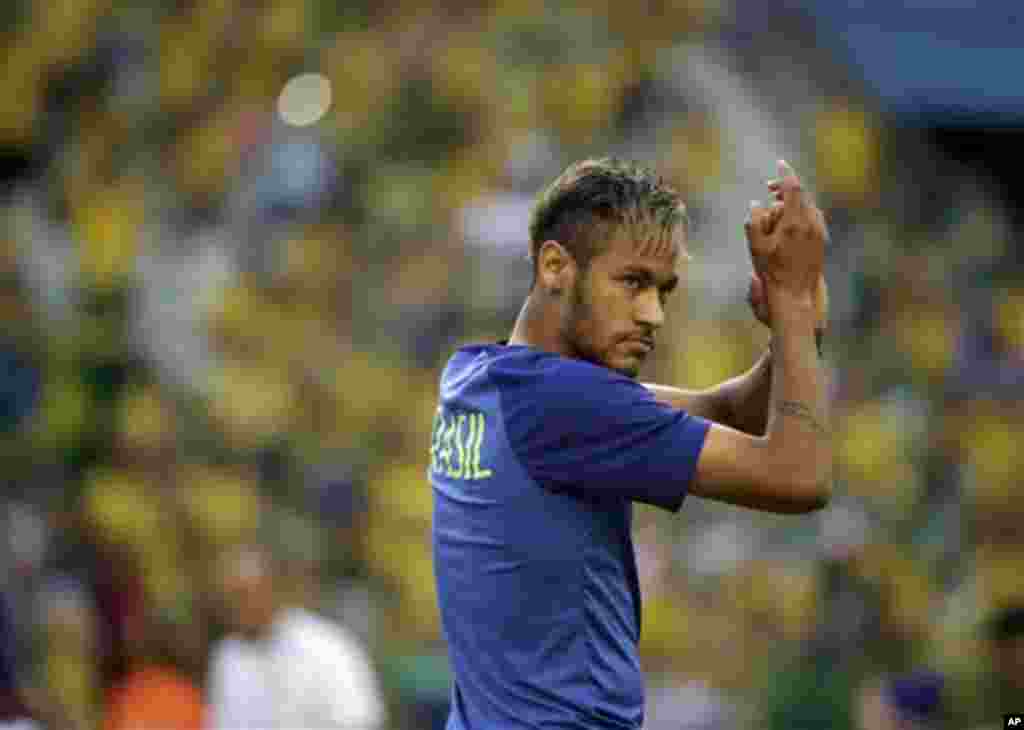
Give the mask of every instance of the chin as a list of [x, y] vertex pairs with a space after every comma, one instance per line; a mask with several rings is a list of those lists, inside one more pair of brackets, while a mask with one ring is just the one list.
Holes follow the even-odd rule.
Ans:
[[638, 362], [630, 359], [624, 361], [620, 359], [618, 363], [606, 362], [605, 366], [624, 376], [635, 379], [639, 374], [643, 361]]

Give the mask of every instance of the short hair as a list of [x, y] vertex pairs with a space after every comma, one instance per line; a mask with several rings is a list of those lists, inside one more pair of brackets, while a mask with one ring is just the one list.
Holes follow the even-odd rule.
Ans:
[[649, 224], [669, 236], [677, 227], [688, 225], [686, 209], [678, 193], [653, 171], [639, 164], [612, 157], [586, 159], [572, 164], [540, 193], [532, 211], [529, 224], [530, 252], [535, 284], [539, 251], [545, 240], [556, 240], [567, 249], [581, 268], [586, 270], [592, 258], [600, 254], [614, 228], [628, 224]]
[[218, 577], [220, 581], [239, 579], [247, 580], [260, 579], [268, 579], [272, 580], [280, 576], [282, 569], [281, 561], [266, 545], [258, 542], [252, 541], [227, 548], [219, 557], [218, 566]]

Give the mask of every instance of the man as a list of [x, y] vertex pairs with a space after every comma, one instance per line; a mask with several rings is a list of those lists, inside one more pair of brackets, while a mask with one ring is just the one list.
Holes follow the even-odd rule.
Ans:
[[678, 511], [686, 493], [761, 510], [797, 513], [820, 509], [829, 499], [831, 449], [825, 418], [825, 390], [815, 340], [826, 233], [822, 215], [806, 197], [793, 170], [780, 161], [781, 179], [768, 184], [777, 201], [770, 207], [753, 206], [745, 228], [756, 274], [751, 303], [773, 330], [772, 350], [747, 374], [702, 393], [636, 383], [635, 379], [664, 321], [665, 300], [677, 284], [676, 264], [685, 253], [685, 212], [676, 194], [645, 169], [613, 159], [580, 162], [567, 169], [538, 199], [529, 228], [535, 281], [508, 342], [458, 349], [442, 373], [429, 470], [434, 496], [433, 548], [440, 609], [455, 676], [448, 730], [640, 728], [643, 718], [643, 684], [637, 652], [641, 621], [639, 588], [630, 533], [631, 501]]
[[375, 730], [384, 724], [384, 704], [371, 663], [358, 640], [342, 628], [300, 608], [288, 608], [281, 599], [280, 566], [264, 548], [250, 547], [231, 554], [223, 565], [222, 578], [229, 622], [236, 632], [215, 647], [211, 660], [209, 709], [214, 730], [260, 730], [304, 728], [313, 729]]

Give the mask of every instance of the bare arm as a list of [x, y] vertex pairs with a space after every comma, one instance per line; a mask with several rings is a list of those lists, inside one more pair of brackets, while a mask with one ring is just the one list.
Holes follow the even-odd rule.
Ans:
[[824, 378], [815, 347], [810, 318], [793, 302], [778, 325], [776, 362], [773, 368], [767, 432], [763, 437], [752, 436], [724, 425], [712, 424], [699, 461], [696, 483], [691, 489], [692, 494], [761, 510], [776, 512], [804, 512], [819, 509], [827, 503], [830, 495], [831, 444], [825, 400]]
[[720, 423], [712, 424], [699, 459], [692, 494], [761, 510], [777, 512], [804, 512], [821, 508], [829, 500], [832, 451], [827, 419], [824, 378], [815, 343], [815, 310], [814, 289], [821, 272], [825, 234], [823, 216], [805, 198], [798, 179], [787, 166], [784, 183], [785, 211], [776, 231], [760, 227], [767, 210], [757, 209], [747, 230], [755, 267], [764, 282], [766, 303], [770, 311], [773, 334], [773, 359], [770, 371], [769, 411], [765, 436], [754, 436]]
[[[772, 355], [770, 347], [747, 372], [709, 388], [702, 390], [688, 390], [664, 385], [649, 383], [643, 384], [659, 402], [732, 428], [747, 434], [761, 436], [765, 434], [769, 413], [772, 376]], [[819, 324], [815, 334], [816, 347], [820, 356], [823, 333], [820, 323], [822, 318], [819, 308], [818, 319]]]
[[[689, 390], [655, 384], [644, 384], [660, 402], [730, 427], [751, 435], [764, 435], [768, 421], [771, 386], [771, 348], [746, 372], [705, 390]], [[814, 293], [816, 316], [816, 346], [820, 356], [822, 339], [828, 322], [829, 297], [826, 279], [821, 275]], [[748, 300], [756, 318], [771, 329], [772, 321], [766, 298], [764, 284], [756, 273], [752, 278]], [[782, 212], [781, 194], [776, 192], [778, 203], [768, 212], [766, 230], [773, 230]], [[776, 191], [778, 187], [770, 183], [771, 190]]]
[[771, 353], [766, 351], [747, 372], [704, 390], [688, 390], [657, 384], [643, 383], [660, 402], [751, 435], [763, 435], [767, 424], [769, 399], [771, 390]]
[[[654, 384], [644, 384], [660, 402], [730, 427], [751, 435], [764, 436], [768, 419], [771, 388], [771, 348], [746, 372], [705, 390], [689, 390]], [[816, 346], [820, 356], [823, 336], [828, 322], [829, 300], [827, 282], [822, 274], [814, 293], [816, 316]], [[765, 297], [765, 290], [760, 277], [753, 275], [748, 300], [755, 316], [762, 324], [772, 328], [772, 320]], [[775, 228], [782, 207], [776, 207], [769, 213], [768, 228]]]

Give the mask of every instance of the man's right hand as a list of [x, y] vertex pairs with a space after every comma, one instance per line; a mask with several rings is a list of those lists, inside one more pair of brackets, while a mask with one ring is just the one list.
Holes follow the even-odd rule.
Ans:
[[824, 249], [827, 233], [823, 214], [813, 203], [802, 187], [801, 181], [786, 162], [780, 160], [778, 164], [779, 180], [770, 186], [780, 202], [771, 207], [753, 206], [745, 229], [754, 268], [767, 290], [768, 300], [773, 299], [772, 294], [784, 294], [802, 301], [812, 302], [824, 266]]

